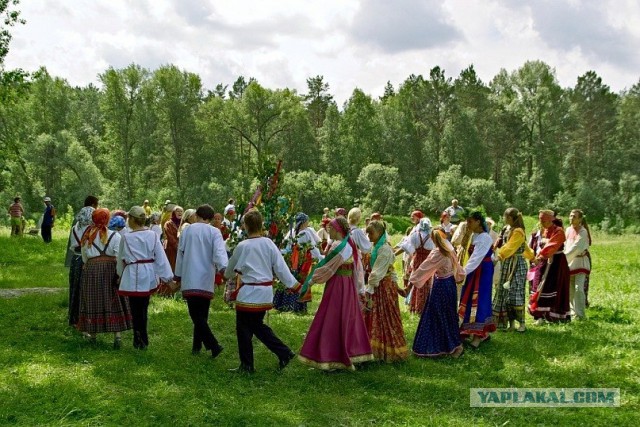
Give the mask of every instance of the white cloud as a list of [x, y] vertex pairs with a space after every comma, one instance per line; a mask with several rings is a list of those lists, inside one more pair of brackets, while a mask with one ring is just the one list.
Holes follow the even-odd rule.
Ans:
[[117, 0], [88, 2], [84, 0], [22, 2], [19, 7], [28, 23], [12, 29], [13, 39], [5, 67], [21, 67], [32, 71], [43, 64], [54, 75], [66, 78], [73, 86], [95, 83], [108, 66], [123, 67], [133, 62], [150, 69], [170, 63], [200, 75], [206, 88], [213, 88], [218, 83], [230, 84], [240, 75], [257, 78], [260, 83], [271, 88], [289, 87], [305, 93], [307, 77], [323, 74], [339, 104], [347, 100], [356, 86], [376, 97], [382, 94], [385, 83], [390, 80], [396, 87], [411, 74], [427, 75], [432, 66], [441, 66], [451, 78], [472, 63], [483, 80], [488, 83], [500, 69], [514, 70], [528, 60], [541, 59], [556, 69], [559, 81], [564, 86], [573, 86], [578, 76], [594, 69], [613, 90], [621, 90], [638, 82], [638, 52], [640, 48], [640, 4], [633, 0], [594, 2], [559, 0], [547, 2], [507, 2], [495, 0], [407, 0], [315, 1], [281, 0], [277, 1]]

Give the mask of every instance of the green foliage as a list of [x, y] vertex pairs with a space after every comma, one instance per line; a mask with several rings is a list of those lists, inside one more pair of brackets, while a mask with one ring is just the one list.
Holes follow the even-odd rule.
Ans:
[[[253, 177], [261, 176], [280, 159], [286, 172], [306, 185], [288, 184], [293, 197], [309, 212], [333, 204], [348, 207], [360, 201], [366, 209], [405, 214], [418, 207], [433, 213], [447, 207], [454, 196], [467, 206], [482, 206], [495, 217], [509, 204], [529, 214], [545, 207], [582, 207], [592, 218], [621, 218], [627, 228], [639, 217], [636, 177], [640, 176], [640, 82], [624, 93], [614, 94], [593, 70], [579, 77], [574, 88], [560, 88], [553, 68], [541, 61], [529, 61], [513, 71], [501, 70], [487, 85], [479, 79], [473, 65], [466, 68], [453, 80], [437, 65], [426, 75], [410, 75], [396, 88], [388, 84], [382, 97], [376, 100], [358, 88], [339, 110], [322, 75], [307, 78], [307, 94], [300, 95], [294, 90], [265, 88], [253, 78], [238, 77], [232, 85], [220, 84], [212, 91], [204, 89], [198, 75], [169, 64], [152, 71], [135, 64], [120, 69], [110, 68], [100, 75], [101, 86], [71, 87], [65, 79], [53, 76], [43, 67], [31, 75], [19, 70], [0, 70], [0, 197], [6, 201], [20, 193], [29, 212], [39, 212], [45, 192], [64, 205], [79, 206], [86, 193], [96, 194], [108, 207], [127, 207], [147, 199], [157, 207], [167, 198], [191, 207], [207, 201], [222, 206], [230, 196], [240, 200], [250, 196]], [[11, 10], [15, 3], [4, 1], [5, 10]]]
[[359, 174], [357, 182], [365, 195], [361, 201], [365, 210], [374, 212], [387, 213], [400, 213], [395, 210], [394, 201], [397, 195], [399, 180], [397, 168], [380, 165], [375, 163], [365, 166]]
[[324, 207], [329, 207], [329, 208], [350, 206], [352, 203], [352, 197], [345, 179], [340, 175], [330, 175], [326, 173], [318, 173], [310, 171], [304, 171], [300, 172], [287, 172], [282, 183], [282, 193], [288, 195], [291, 199], [294, 205], [296, 211], [302, 211], [308, 214], [312, 214], [321, 213]]

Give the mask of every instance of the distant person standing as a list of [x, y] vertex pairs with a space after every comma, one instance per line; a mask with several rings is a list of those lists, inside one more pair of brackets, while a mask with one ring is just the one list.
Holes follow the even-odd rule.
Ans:
[[149, 200], [144, 200], [143, 204], [143, 208], [148, 219], [149, 217], [150, 219], [152, 212], [152, 210], [149, 204]]
[[14, 203], [10, 205], [9, 209], [9, 213], [11, 218], [11, 236], [22, 236], [22, 221], [24, 213], [24, 209], [21, 203], [21, 198], [19, 197], [14, 198]]
[[458, 199], [454, 199], [450, 202], [453, 204], [444, 210], [449, 214], [450, 218], [450, 222], [455, 225], [459, 224], [463, 219], [462, 217], [464, 212], [464, 208], [458, 205]]
[[56, 208], [52, 205], [50, 197], [45, 197], [44, 200], [45, 205], [45, 209], [43, 215], [41, 227], [41, 234], [43, 239], [45, 243], [50, 243], [52, 239], [52, 229], [54, 225], [56, 214]]

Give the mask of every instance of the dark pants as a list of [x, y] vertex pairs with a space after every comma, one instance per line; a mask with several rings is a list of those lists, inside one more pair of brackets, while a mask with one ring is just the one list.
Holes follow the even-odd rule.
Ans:
[[278, 356], [280, 360], [288, 359], [291, 352], [290, 348], [285, 345], [264, 322], [265, 312], [250, 312], [236, 311], [236, 328], [241, 366], [253, 369], [254, 365], [252, 339], [254, 335], [271, 351]]
[[41, 235], [45, 243], [50, 243], [52, 240], [52, 231], [51, 233], [52, 228], [51, 225], [42, 225], [41, 228]]
[[219, 348], [219, 343], [213, 334], [208, 324], [208, 320], [210, 304], [210, 300], [206, 298], [190, 296], [191, 297], [186, 297], [190, 317], [191, 317], [194, 326], [193, 333], [193, 342], [192, 351], [200, 351], [203, 345], [208, 350]]
[[134, 348], [143, 349], [148, 346], [147, 324], [148, 320], [148, 308], [150, 297], [146, 296], [137, 297], [133, 296], [129, 296], [129, 303], [131, 311], [134, 334], [133, 343]]

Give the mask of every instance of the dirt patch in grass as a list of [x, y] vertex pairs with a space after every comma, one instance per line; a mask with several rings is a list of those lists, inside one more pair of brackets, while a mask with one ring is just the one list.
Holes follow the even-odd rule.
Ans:
[[32, 288], [28, 288], [6, 289], [0, 289], [0, 298], [16, 298], [28, 294], [50, 294], [57, 293], [65, 289], [63, 288], [39, 287]]

